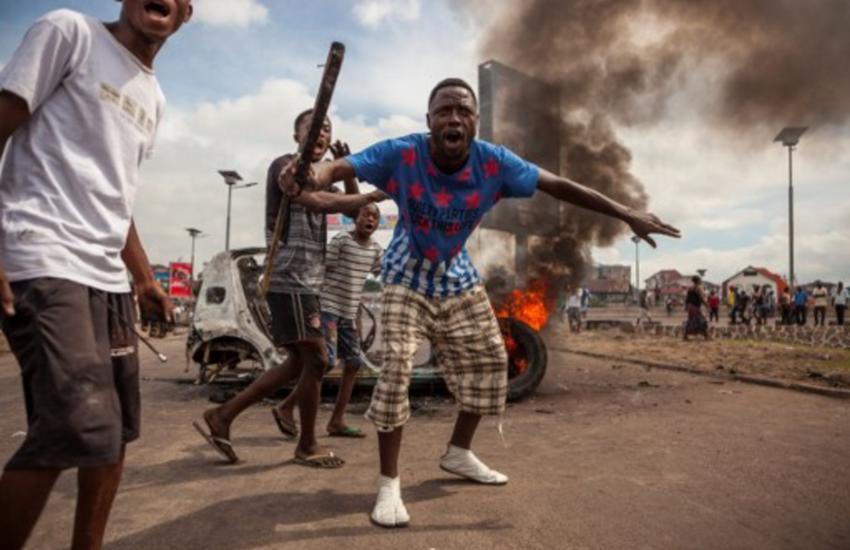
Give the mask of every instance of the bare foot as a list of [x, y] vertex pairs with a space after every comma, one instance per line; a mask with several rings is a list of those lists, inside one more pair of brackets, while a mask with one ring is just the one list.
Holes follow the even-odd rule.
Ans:
[[277, 415], [286, 422], [290, 424], [295, 425], [294, 409], [292, 408], [278, 406], [276, 407]]
[[223, 418], [218, 407], [204, 411], [203, 416], [209, 427], [212, 436], [222, 438], [226, 440], [230, 440], [229, 431], [231, 422]]

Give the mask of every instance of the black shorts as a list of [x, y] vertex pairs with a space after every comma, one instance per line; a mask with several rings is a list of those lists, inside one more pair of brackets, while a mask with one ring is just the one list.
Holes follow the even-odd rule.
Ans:
[[131, 294], [112, 294], [63, 279], [38, 278], [12, 283], [16, 315], [4, 319], [3, 329], [21, 368], [28, 427], [25, 440], [6, 465], [6, 469], [57, 469], [114, 464], [120, 460], [122, 445], [139, 437], [140, 425], [139, 368], [135, 333], [124, 325], [110, 309], [117, 311], [131, 323], [135, 320], [135, 305]]
[[325, 337], [322, 330], [320, 301], [318, 295], [312, 294], [268, 292], [267, 299], [271, 314], [272, 334], [275, 346], [281, 347], [305, 341]]
[[346, 318], [324, 311], [321, 316], [328, 354], [329, 364], [329, 370], [334, 367], [337, 359], [341, 360], [344, 366], [359, 368], [362, 364], [359, 334], [355, 320]]

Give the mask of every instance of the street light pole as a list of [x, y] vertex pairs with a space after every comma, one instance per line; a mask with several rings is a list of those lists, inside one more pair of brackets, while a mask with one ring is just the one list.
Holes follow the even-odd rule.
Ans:
[[231, 216], [231, 210], [232, 196], [233, 184], [228, 183], [228, 195], [227, 202], [226, 223], [225, 246], [225, 250], [229, 252], [230, 246], [230, 238]]
[[795, 279], [794, 262], [794, 225], [793, 202], [793, 151], [795, 147], [799, 142], [800, 137], [804, 134], [809, 127], [784, 127], [775, 138], [773, 142], [780, 142], [788, 148], [788, 201], [789, 223], [789, 287], [793, 287]]
[[194, 283], [194, 277], [195, 273], [194, 269], [195, 257], [195, 241], [198, 236], [202, 234], [202, 231], [199, 229], [190, 227], [186, 229], [190, 236], [192, 244], [191, 243], [190, 277], [190, 281]]
[[789, 284], [793, 285], [795, 272], [794, 259], [794, 222], [793, 199], [793, 155], [794, 145], [787, 145], [788, 153], [788, 205], [789, 227]]
[[635, 244], [635, 264], [636, 268], [635, 287], [635, 298], [637, 303], [640, 303], [640, 286], [639, 263], [639, 244], [641, 239], [636, 234], [630, 238]]
[[225, 250], [229, 252], [230, 246], [231, 210], [232, 196], [232, 192], [234, 188], [238, 189], [245, 188], [257, 185], [257, 182], [253, 182], [240, 185], [236, 185], [242, 181], [242, 177], [236, 171], [224, 170], [219, 170], [219, 174], [223, 177], [228, 188], [228, 192], [226, 216]]

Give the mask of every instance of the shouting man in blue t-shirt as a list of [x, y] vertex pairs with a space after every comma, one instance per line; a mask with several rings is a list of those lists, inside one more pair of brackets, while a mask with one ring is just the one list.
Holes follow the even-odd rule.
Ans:
[[[384, 289], [382, 324], [385, 362], [366, 415], [378, 428], [381, 472], [377, 500], [370, 519], [385, 528], [406, 525], [410, 519], [401, 498], [398, 464], [403, 427], [410, 415], [408, 392], [413, 358], [421, 340], [428, 338], [440, 359], [442, 374], [461, 408], [447, 450], [440, 460], [441, 469], [479, 483], [504, 485], [508, 477], [484, 465], [470, 450], [473, 437], [482, 415], [498, 415], [504, 411], [507, 389], [507, 356], [495, 315], [465, 247], [466, 240], [488, 210], [502, 198], [531, 197], [538, 189], [556, 198], [625, 221], [633, 232], [655, 246], [651, 233], [679, 237], [679, 231], [648, 213], [635, 211], [591, 189], [537, 167], [502, 147], [475, 139], [479, 116], [476, 93], [461, 79], [445, 79], [430, 93], [427, 120], [430, 133], [416, 134], [380, 142], [359, 153], [324, 165], [315, 165], [311, 177], [319, 187], [351, 177], [370, 182], [390, 196], [398, 206], [400, 219], [381, 266]], [[281, 186], [289, 195], [301, 192], [294, 179], [295, 161], [281, 173]]]

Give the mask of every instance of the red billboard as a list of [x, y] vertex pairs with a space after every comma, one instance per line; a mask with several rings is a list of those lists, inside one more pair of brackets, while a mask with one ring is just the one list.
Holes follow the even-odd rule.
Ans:
[[169, 264], [169, 296], [180, 298], [191, 298], [192, 294], [192, 282], [191, 264], [180, 262], [173, 262]]

